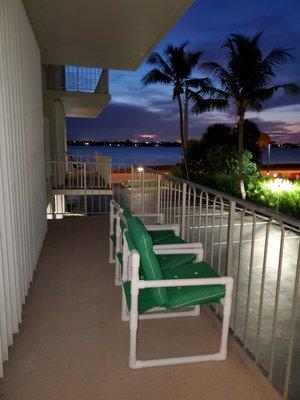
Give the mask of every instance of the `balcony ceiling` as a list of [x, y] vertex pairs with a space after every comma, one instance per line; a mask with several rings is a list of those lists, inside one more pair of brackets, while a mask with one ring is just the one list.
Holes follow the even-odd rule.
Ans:
[[43, 64], [94, 66], [113, 69], [134, 70], [141, 64], [158, 43], [192, 4], [194, 0], [86, 0], [23, 0], [27, 13], [40, 46]]
[[62, 91], [52, 90], [48, 90], [47, 93], [50, 98], [55, 98], [61, 100], [64, 108], [65, 117], [95, 118], [103, 111], [111, 99], [111, 97], [109, 94], [101, 93], [95, 93], [73, 92]]

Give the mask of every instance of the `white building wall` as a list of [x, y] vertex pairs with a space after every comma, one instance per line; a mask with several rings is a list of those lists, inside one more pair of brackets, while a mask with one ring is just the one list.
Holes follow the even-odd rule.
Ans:
[[8, 346], [13, 343], [13, 334], [17, 332], [22, 316], [22, 305], [24, 304], [38, 259], [46, 230], [45, 170], [41, 72], [41, 62], [39, 49], [22, 4], [20, 0], [0, 0], [0, 359], [0, 375], [3, 376], [2, 362], [8, 359]]

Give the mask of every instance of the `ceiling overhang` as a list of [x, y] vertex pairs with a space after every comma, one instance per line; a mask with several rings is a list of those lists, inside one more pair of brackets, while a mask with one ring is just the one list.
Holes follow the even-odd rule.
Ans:
[[160, 41], [192, 4], [195, 0], [84, 0], [23, 0], [27, 12], [41, 50], [43, 64], [91, 66], [113, 69], [134, 70], [143, 62]]
[[60, 99], [62, 103], [64, 108], [64, 112], [66, 117], [89, 118], [96, 118], [103, 110], [107, 105], [111, 99], [110, 94], [100, 93], [71, 92], [52, 90], [48, 90], [47, 94], [49, 98]]

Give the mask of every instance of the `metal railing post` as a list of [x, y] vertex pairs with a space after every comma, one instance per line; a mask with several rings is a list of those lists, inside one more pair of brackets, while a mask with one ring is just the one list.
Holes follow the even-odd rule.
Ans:
[[85, 211], [85, 215], [87, 215], [87, 184], [86, 167], [86, 163], [84, 162], [84, 190], [84, 197]]
[[157, 213], [160, 213], [161, 211], [161, 180], [162, 176], [159, 174], [157, 174]]
[[181, 222], [181, 238], [184, 239], [185, 239], [186, 220], [186, 203], [187, 189], [187, 185], [184, 181], [183, 185], [182, 198], [182, 203]]
[[227, 241], [227, 245], [226, 266], [226, 275], [230, 275], [232, 265], [233, 253], [233, 248], [234, 232], [235, 214], [236, 202], [231, 200], [229, 200], [229, 209], [228, 222]]
[[144, 214], [145, 212], [145, 172], [144, 170], [140, 173], [141, 181], [141, 213]]
[[134, 167], [135, 166], [131, 165], [131, 185], [130, 202], [130, 210], [133, 211], [134, 199]]
[[300, 300], [299, 297], [300, 275], [300, 246], [298, 252], [297, 264], [296, 268], [295, 281], [293, 293], [292, 312], [290, 330], [287, 359], [287, 364], [285, 373], [284, 388], [283, 394], [285, 399], [288, 398], [292, 368], [293, 356], [293, 351], [295, 343], [295, 337], [296, 323]]

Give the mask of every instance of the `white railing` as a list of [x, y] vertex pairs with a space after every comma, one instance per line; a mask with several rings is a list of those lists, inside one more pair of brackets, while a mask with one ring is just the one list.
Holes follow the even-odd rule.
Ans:
[[51, 197], [52, 200], [47, 209], [48, 218], [61, 218], [65, 215], [74, 215], [102, 214], [108, 212], [109, 203], [112, 193], [111, 170], [111, 161], [101, 162], [98, 158], [97, 162], [87, 161], [52, 161], [49, 163], [50, 177], [49, 181]]
[[[233, 276], [235, 283], [233, 301], [233, 311], [230, 325], [234, 336], [241, 342], [243, 346], [253, 357], [255, 361], [266, 373], [271, 383], [286, 397], [293, 399], [300, 398], [299, 368], [300, 352], [300, 306], [299, 302], [300, 250], [300, 221], [271, 211], [263, 207], [196, 184], [169, 176], [150, 169], [139, 170], [132, 168], [128, 197], [123, 199], [135, 212], [158, 212], [164, 214], [166, 223], [179, 223], [181, 228], [181, 236], [190, 242], [201, 241], [204, 247], [205, 259], [221, 275]], [[219, 306], [214, 310], [219, 316]]]

